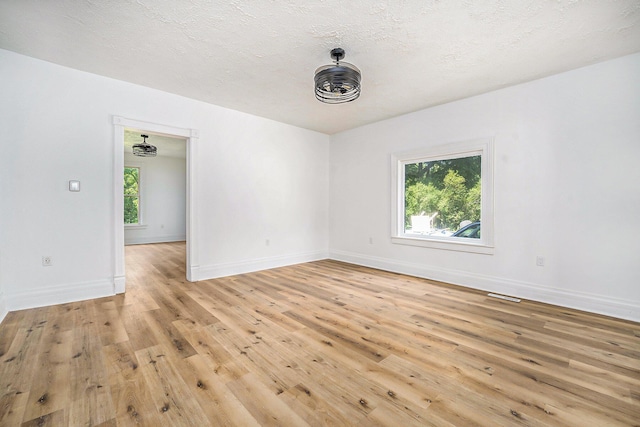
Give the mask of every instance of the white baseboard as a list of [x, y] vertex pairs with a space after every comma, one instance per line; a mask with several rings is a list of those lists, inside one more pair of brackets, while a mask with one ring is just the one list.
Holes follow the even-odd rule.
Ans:
[[84, 282], [62, 285], [51, 286], [44, 288], [30, 290], [5, 295], [7, 308], [12, 311], [53, 305], [79, 301], [109, 296], [114, 295], [114, 285], [113, 281], [107, 280]]
[[5, 299], [5, 295], [0, 293], [0, 324], [9, 312]]
[[195, 281], [205, 280], [234, 275], [247, 273], [274, 268], [325, 259], [328, 257], [327, 252], [321, 251], [319, 252], [313, 252], [256, 259], [229, 263], [225, 263], [201, 266], [193, 270]]
[[113, 280], [113, 285], [114, 293], [117, 294], [125, 293], [125, 276], [115, 276]]
[[196, 265], [190, 265], [192, 266], [187, 266], [186, 277], [187, 275], [187, 280], [190, 282], [195, 282], [199, 280], [200, 274], [200, 266]]
[[332, 250], [329, 254], [329, 258], [336, 260], [393, 272], [444, 282], [467, 287], [516, 297], [605, 315], [633, 321], [640, 322], [640, 302], [623, 300], [601, 295], [558, 289], [529, 282], [519, 281], [492, 276], [482, 275], [430, 266], [342, 251]]
[[149, 244], [154, 243], [164, 243], [182, 241], [186, 241], [186, 235], [174, 235], [172, 236], [159, 236], [127, 237], [125, 235], [125, 245]]

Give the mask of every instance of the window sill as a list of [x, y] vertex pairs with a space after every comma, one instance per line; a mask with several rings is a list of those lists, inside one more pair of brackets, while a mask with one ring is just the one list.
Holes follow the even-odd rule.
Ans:
[[483, 254], [490, 255], [494, 255], [494, 247], [485, 243], [477, 242], [477, 239], [466, 239], [469, 240], [476, 240], [476, 242], [470, 242], [459, 240], [464, 238], [431, 238], [400, 236], [395, 236], [391, 238], [392, 243], [397, 244], [422, 247], [445, 250]]
[[133, 230], [134, 229], [146, 229], [148, 226], [144, 224], [124, 224], [124, 228], [127, 229]]

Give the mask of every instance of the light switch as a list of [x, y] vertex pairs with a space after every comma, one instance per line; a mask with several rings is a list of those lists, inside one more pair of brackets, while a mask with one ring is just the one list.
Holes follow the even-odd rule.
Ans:
[[69, 191], [74, 192], [79, 192], [80, 190], [80, 181], [74, 180], [70, 180], [69, 183]]

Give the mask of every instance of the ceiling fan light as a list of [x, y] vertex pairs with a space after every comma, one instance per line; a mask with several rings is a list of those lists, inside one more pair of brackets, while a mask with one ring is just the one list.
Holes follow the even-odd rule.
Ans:
[[355, 100], [360, 96], [361, 88], [361, 74], [359, 69], [351, 64], [339, 61], [344, 55], [344, 50], [337, 48], [331, 51], [331, 57], [336, 61], [335, 65], [327, 65], [318, 68], [315, 73], [315, 95], [318, 100], [325, 103], [334, 104], [349, 102]]
[[141, 135], [143, 142], [138, 144], [133, 145], [132, 151], [135, 156], [144, 157], [157, 157], [157, 147], [149, 144], [146, 142], [146, 138], [148, 138], [148, 135]]

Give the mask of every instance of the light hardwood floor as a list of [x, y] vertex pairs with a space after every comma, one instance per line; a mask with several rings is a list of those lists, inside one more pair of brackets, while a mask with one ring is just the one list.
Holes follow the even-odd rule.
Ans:
[[9, 313], [0, 326], [0, 425], [5, 426], [171, 426], [344, 425], [373, 426], [640, 426], [640, 324], [532, 302], [511, 303], [487, 297], [485, 293], [328, 260], [195, 283], [185, 282], [184, 243], [127, 246], [127, 291], [125, 295]]

